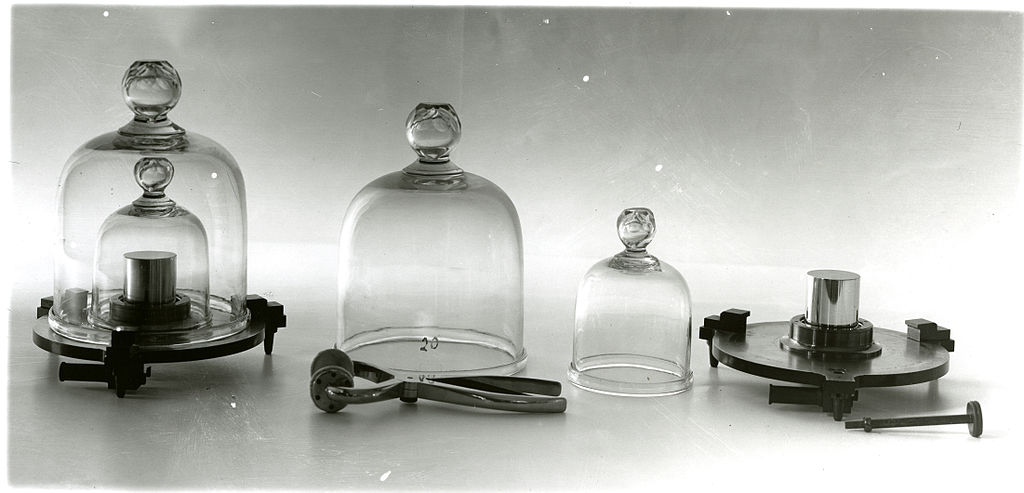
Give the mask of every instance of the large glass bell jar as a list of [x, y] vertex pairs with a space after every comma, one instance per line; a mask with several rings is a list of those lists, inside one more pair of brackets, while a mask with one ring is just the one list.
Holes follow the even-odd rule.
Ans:
[[339, 265], [339, 326], [338, 347], [356, 358], [403, 373], [431, 376], [449, 376], [465, 374], [513, 374], [525, 367], [526, 353], [523, 346], [523, 278], [521, 229], [516, 209], [506, 194], [489, 180], [461, 169], [448, 156], [461, 137], [461, 122], [452, 105], [422, 103], [413, 110], [406, 121], [406, 137], [419, 158], [401, 170], [384, 175], [365, 186], [352, 200], [342, 226]]
[[171, 347], [226, 338], [245, 329], [249, 316], [246, 304], [246, 210], [243, 177], [233, 157], [215, 141], [174, 124], [166, 115], [180, 99], [181, 83], [178, 73], [167, 61], [136, 61], [125, 73], [121, 87], [124, 100], [135, 117], [120, 129], [99, 136], [82, 145], [67, 161], [60, 179], [58, 195], [59, 235], [56, 246], [53, 303], [48, 315], [49, 326], [57, 334], [80, 342], [108, 344], [113, 330], [128, 329], [138, 332], [137, 344]]

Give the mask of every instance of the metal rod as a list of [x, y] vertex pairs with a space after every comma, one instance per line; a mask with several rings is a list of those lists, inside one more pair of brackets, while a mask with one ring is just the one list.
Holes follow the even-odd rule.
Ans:
[[968, 424], [970, 434], [975, 437], [979, 437], [982, 432], [982, 414], [980, 404], [976, 401], [970, 401], [967, 405], [967, 413], [959, 415], [946, 415], [875, 419], [868, 417], [858, 420], [851, 420], [844, 423], [846, 429], [864, 429], [865, 433], [876, 429], [923, 426], [961, 424]]
[[867, 422], [863, 421], [858, 422], [854, 421], [850, 421], [846, 422], [846, 429], [856, 429], [869, 427], [873, 429], [908, 427], [936, 425], [963, 424], [972, 423], [973, 419], [968, 415], [948, 415], [944, 416], [931, 416], [896, 418], [886, 418], [882, 419], [866, 418]]

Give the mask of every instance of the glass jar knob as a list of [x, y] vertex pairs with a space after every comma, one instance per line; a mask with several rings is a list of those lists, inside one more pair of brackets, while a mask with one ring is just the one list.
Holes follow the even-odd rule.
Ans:
[[122, 94], [127, 105], [136, 115], [136, 120], [155, 122], [165, 119], [167, 113], [178, 103], [181, 93], [181, 80], [179, 75], [172, 65], [166, 61], [145, 60], [134, 62], [126, 72], [122, 81]]
[[452, 105], [445, 103], [420, 103], [408, 116], [406, 124], [406, 134], [408, 142], [420, 157], [420, 161], [438, 163], [447, 162], [451, 151], [461, 138], [461, 123]]
[[652, 211], [646, 208], [628, 208], [621, 213], [617, 220], [617, 227], [619, 239], [626, 247], [627, 251], [632, 252], [641, 252], [645, 251], [646, 246], [651, 242], [655, 235], [656, 227], [654, 216]]
[[164, 191], [173, 178], [174, 172], [174, 168], [171, 162], [164, 158], [157, 157], [141, 158], [136, 164], [134, 170], [136, 183], [144, 190], [147, 196], [164, 196]]

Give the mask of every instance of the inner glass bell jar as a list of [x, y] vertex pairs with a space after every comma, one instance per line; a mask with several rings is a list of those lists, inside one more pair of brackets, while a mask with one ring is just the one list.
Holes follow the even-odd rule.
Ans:
[[462, 170], [448, 156], [461, 137], [461, 121], [450, 104], [420, 103], [410, 114], [406, 123], [406, 137], [419, 158], [403, 169], [385, 175], [369, 183], [353, 199], [347, 211], [341, 232], [339, 266], [339, 322], [338, 347], [353, 357], [394, 371], [435, 377], [471, 374], [513, 374], [525, 367], [526, 355], [523, 345], [523, 284], [522, 239], [519, 217], [512, 202], [500, 188], [484, 178]]
[[224, 148], [210, 139], [174, 124], [166, 115], [178, 102], [182, 84], [176, 70], [166, 61], [137, 61], [125, 72], [121, 88], [124, 99], [135, 117], [120, 129], [99, 136], [82, 145], [67, 161], [60, 179], [58, 195], [59, 236], [56, 243], [53, 303], [48, 315], [49, 327], [57, 334], [80, 342], [108, 344], [113, 330], [129, 328], [138, 332], [137, 344], [168, 347], [217, 340], [245, 330], [249, 316], [246, 304], [246, 213], [244, 181], [236, 161]]

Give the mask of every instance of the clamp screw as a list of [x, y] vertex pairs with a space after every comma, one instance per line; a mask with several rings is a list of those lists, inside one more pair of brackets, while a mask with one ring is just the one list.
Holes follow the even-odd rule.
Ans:
[[966, 414], [956, 415], [932, 416], [874, 419], [867, 417], [860, 420], [845, 421], [845, 429], [863, 429], [867, 433], [874, 429], [953, 424], [967, 424], [969, 432], [973, 437], [980, 437], [983, 430], [982, 410], [980, 404], [976, 401], [968, 401], [966, 408]]

